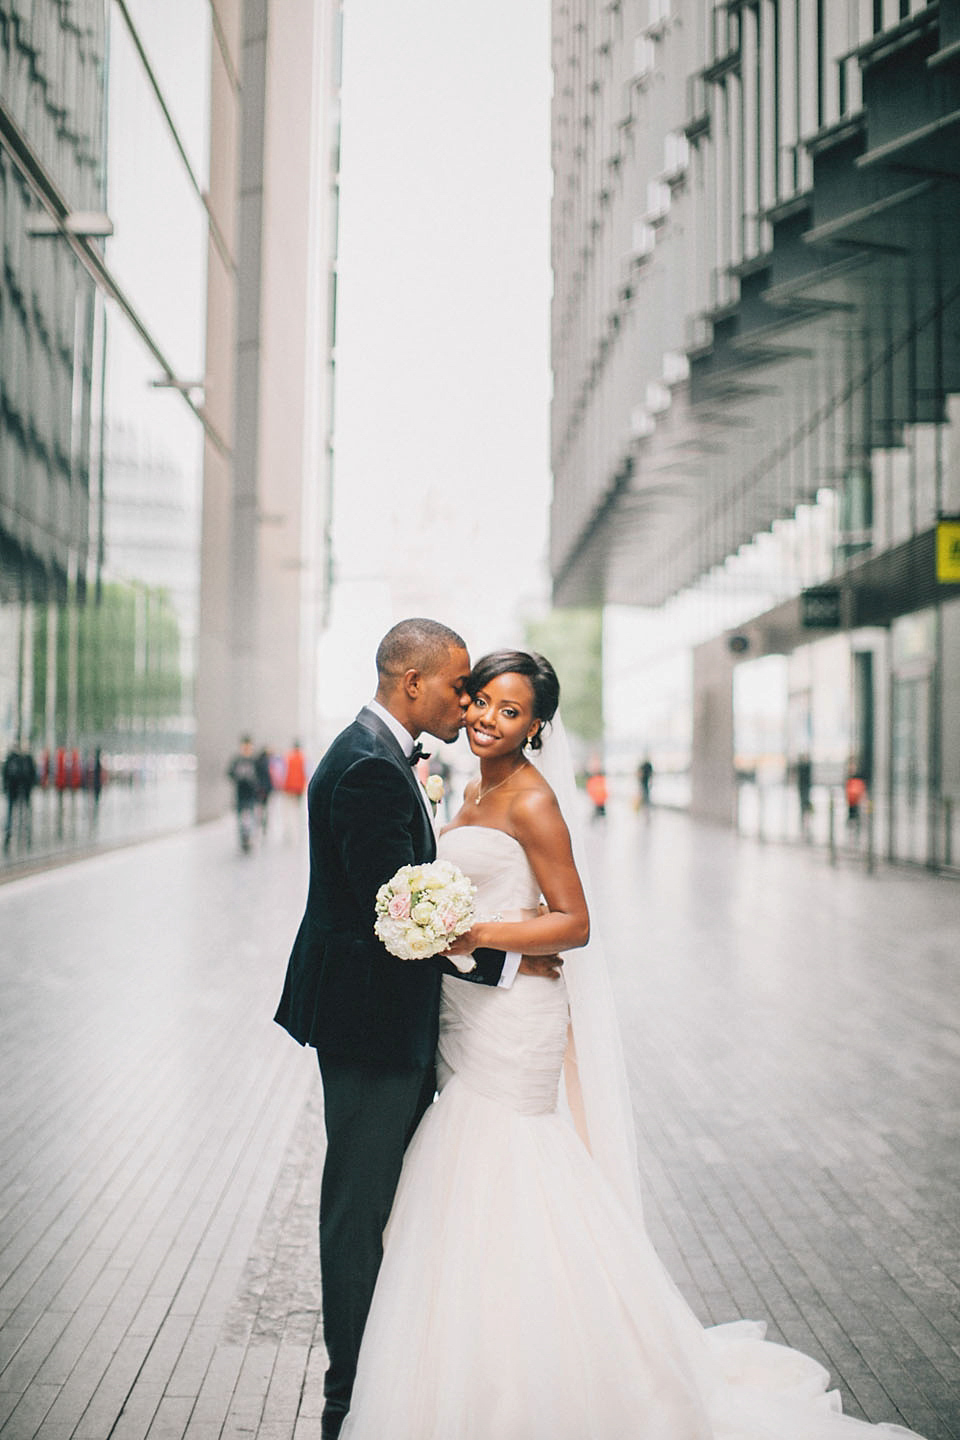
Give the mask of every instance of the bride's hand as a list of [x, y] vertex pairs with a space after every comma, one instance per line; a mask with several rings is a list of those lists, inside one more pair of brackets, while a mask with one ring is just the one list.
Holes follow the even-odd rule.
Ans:
[[459, 937], [455, 938], [441, 954], [441, 958], [447, 958], [457, 955], [471, 954], [480, 945], [474, 933], [477, 927], [472, 927]]

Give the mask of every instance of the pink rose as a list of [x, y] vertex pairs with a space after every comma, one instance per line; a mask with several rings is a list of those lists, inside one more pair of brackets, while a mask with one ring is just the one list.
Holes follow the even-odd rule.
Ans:
[[394, 919], [405, 919], [409, 917], [410, 913], [410, 898], [406, 895], [395, 895], [389, 902], [388, 909], [389, 915]]
[[452, 931], [457, 922], [457, 915], [455, 911], [451, 910], [445, 910], [440, 917], [440, 921], [443, 931], [448, 933]]

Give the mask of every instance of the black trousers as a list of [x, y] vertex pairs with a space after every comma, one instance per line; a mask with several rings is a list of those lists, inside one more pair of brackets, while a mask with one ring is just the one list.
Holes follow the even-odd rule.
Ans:
[[324, 1385], [323, 1440], [334, 1440], [349, 1408], [361, 1340], [382, 1256], [382, 1236], [393, 1202], [406, 1146], [435, 1094], [435, 1069], [376, 1070], [359, 1065], [320, 1058], [327, 1143], [320, 1200], [320, 1255], [324, 1336], [329, 1359]]

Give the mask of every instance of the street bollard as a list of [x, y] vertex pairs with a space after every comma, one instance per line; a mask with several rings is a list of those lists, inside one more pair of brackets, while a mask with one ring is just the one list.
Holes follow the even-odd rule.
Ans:
[[828, 793], [828, 844], [830, 864], [835, 866], [837, 862], [837, 853], [835, 819], [835, 796], [832, 787]]

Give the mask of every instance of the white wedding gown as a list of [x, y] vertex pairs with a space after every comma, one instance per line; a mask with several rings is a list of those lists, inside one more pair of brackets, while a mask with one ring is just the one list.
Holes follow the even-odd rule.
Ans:
[[[823, 1367], [800, 1353], [763, 1341], [763, 1325], [746, 1322], [704, 1330], [676, 1289], [650, 1244], [639, 1216], [628, 1210], [595, 1164], [557, 1100], [569, 1018], [564, 982], [519, 975], [509, 991], [444, 978], [438, 1065], [441, 1095], [425, 1116], [408, 1150], [385, 1238], [384, 1257], [362, 1345], [355, 1389], [342, 1440], [742, 1440], [871, 1440], [912, 1434], [898, 1426], [871, 1426], [842, 1415]], [[519, 843], [503, 831], [468, 825], [443, 834], [439, 854], [457, 863], [477, 885], [481, 914], [535, 909], [539, 891]]]

